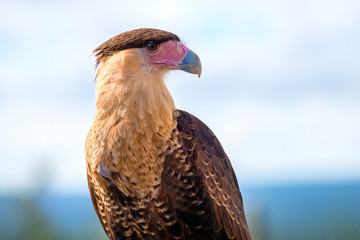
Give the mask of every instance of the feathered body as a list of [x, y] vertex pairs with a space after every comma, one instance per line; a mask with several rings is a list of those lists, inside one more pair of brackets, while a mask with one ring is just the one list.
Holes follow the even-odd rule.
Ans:
[[[163, 80], [164, 76], [169, 69], [174, 69], [181, 64], [176, 57], [181, 54], [180, 60], [186, 62], [192, 52], [181, 44], [177, 36], [164, 31], [152, 29], [139, 29], [121, 34], [109, 40], [95, 50], [99, 66], [96, 84], [96, 114], [88, 135], [85, 146], [89, 187], [94, 207], [109, 239], [251, 239], [244, 214], [242, 199], [236, 178], [230, 162], [216, 137], [206, 125], [190, 114], [176, 109], [172, 98]], [[179, 68], [189, 72], [200, 74], [201, 66], [187, 63]], [[196, 55], [191, 55], [190, 62], [199, 61]], [[157, 46], [156, 52], [149, 41]]]

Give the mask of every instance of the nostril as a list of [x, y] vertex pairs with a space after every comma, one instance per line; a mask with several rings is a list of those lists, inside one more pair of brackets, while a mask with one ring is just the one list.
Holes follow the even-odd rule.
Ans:
[[182, 51], [183, 49], [183, 53], [186, 53], [186, 50], [183, 46]]

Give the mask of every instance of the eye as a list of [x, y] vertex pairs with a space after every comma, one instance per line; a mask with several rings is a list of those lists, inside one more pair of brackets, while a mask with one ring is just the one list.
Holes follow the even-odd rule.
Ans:
[[148, 42], [146, 46], [146, 50], [151, 53], [155, 53], [157, 50], [158, 52], [159, 44], [155, 43], [157, 42], [151, 41], [149, 42]]

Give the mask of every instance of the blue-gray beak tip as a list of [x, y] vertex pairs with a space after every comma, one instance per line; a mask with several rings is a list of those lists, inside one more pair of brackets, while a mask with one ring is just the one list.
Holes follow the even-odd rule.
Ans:
[[193, 51], [189, 50], [187, 54], [184, 58], [180, 64], [178, 64], [179, 69], [190, 73], [197, 74], [199, 78], [201, 75], [202, 68], [201, 66], [201, 62], [199, 58]]

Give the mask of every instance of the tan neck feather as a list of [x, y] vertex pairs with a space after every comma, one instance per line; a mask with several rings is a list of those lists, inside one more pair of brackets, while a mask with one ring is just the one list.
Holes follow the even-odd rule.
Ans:
[[[159, 183], [163, 165], [163, 159], [158, 155], [164, 152], [167, 147], [173, 131], [176, 127], [176, 120], [174, 116], [175, 105], [172, 98], [163, 80], [164, 72], [156, 72], [139, 59], [143, 59], [140, 50], [130, 49], [122, 51], [103, 62], [99, 68], [97, 76], [96, 93], [96, 116], [92, 127], [93, 131], [93, 137], [89, 136], [93, 145], [97, 145], [98, 150], [93, 155], [91, 164], [94, 171], [100, 171], [100, 164], [105, 169], [110, 172], [112, 181], [126, 194], [146, 195], [150, 191], [148, 186], [154, 186]], [[151, 173], [144, 173], [145, 169], [151, 169]]]
[[[156, 117], [165, 112], [172, 112], [175, 108], [173, 100], [163, 80], [164, 74], [162, 71], [156, 72], [152, 71], [151, 67], [143, 67], [146, 65], [145, 60], [139, 61], [144, 58], [138, 49], [129, 49], [114, 55], [100, 66], [97, 77], [96, 93], [97, 91], [96, 101], [97, 113], [101, 110], [101, 117], [105, 117], [109, 114], [113, 114], [116, 110], [121, 112], [121, 117], [131, 121], [138, 121], [139, 118], [143, 119], [146, 114], [150, 114]], [[159, 118], [155, 120], [162, 122]]]

